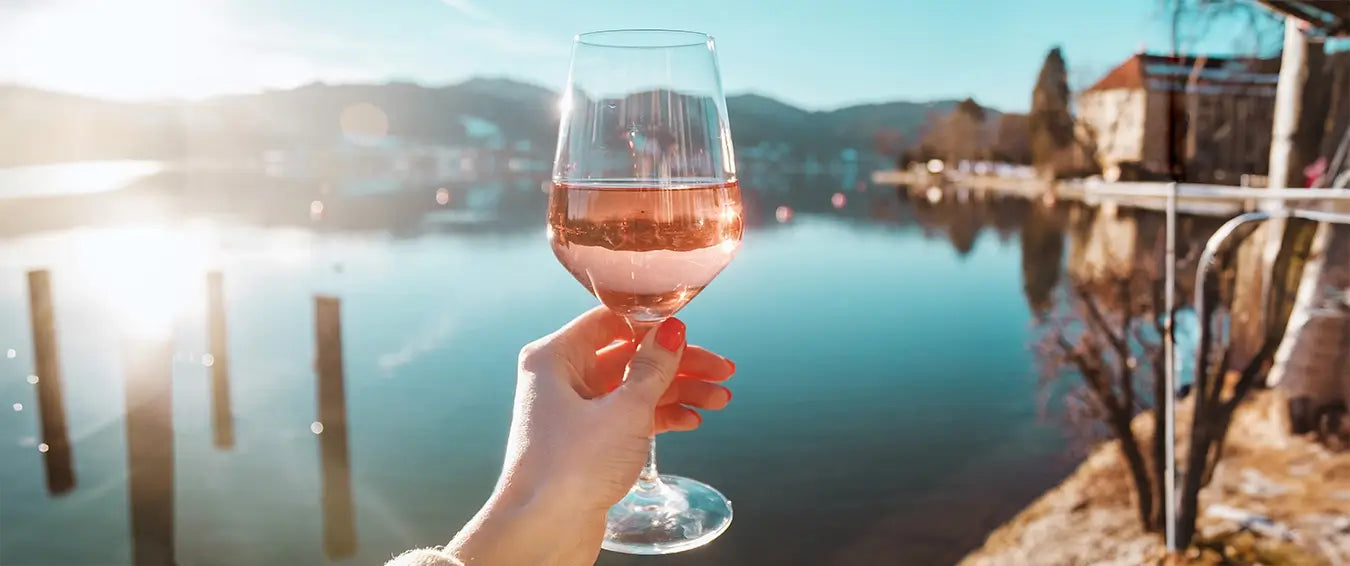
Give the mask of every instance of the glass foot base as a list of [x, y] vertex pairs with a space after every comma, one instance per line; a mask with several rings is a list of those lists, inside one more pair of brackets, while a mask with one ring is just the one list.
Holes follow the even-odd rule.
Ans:
[[635, 486], [624, 499], [609, 510], [603, 549], [626, 554], [653, 555], [672, 554], [700, 547], [714, 540], [730, 526], [732, 515], [731, 502], [715, 489], [701, 482], [677, 476], [660, 475], [661, 484]]

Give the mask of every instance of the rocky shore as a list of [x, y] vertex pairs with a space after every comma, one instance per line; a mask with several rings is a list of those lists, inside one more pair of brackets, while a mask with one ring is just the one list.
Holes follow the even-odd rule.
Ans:
[[[1072, 475], [989, 536], [983, 546], [963, 559], [962, 566], [1055, 565], [1233, 564], [1238, 565], [1350, 565], [1350, 451], [1334, 452], [1310, 437], [1289, 436], [1284, 398], [1278, 391], [1260, 391], [1236, 412], [1224, 457], [1215, 472], [1213, 482], [1202, 491], [1197, 545], [1181, 557], [1167, 558], [1160, 534], [1143, 532], [1138, 522], [1128, 476], [1114, 441], [1097, 447]], [[1153, 421], [1146, 413], [1134, 421], [1135, 433], [1144, 439], [1152, 432]], [[1179, 437], [1185, 439], [1190, 418], [1189, 402], [1178, 407]]]

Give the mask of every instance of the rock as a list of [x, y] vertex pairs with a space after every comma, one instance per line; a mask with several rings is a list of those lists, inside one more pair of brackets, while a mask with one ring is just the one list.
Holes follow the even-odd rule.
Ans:
[[1241, 475], [1242, 481], [1240, 489], [1244, 494], [1255, 497], [1272, 497], [1281, 495], [1290, 491], [1290, 488], [1267, 478], [1259, 472], [1253, 469], [1248, 468], [1242, 470]]
[[1345, 533], [1350, 533], [1350, 517], [1341, 516], [1332, 521], [1332, 525], [1336, 532]]
[[1288, 541], [1294, 540], [1294, 532], [1283, 524], [1273, 521], [1269, 517], [1227, 505], [1221, 504], [1216, 504], [1208, 507], [1205, 511], [1206, 515], [1234, 522], [1240, 527], [1264, 537]]

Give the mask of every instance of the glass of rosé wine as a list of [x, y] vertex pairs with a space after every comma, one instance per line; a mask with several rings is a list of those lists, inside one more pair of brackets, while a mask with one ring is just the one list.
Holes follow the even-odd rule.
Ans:
[[[548, 214], [550, 243], [560, 263], [607, 307], [627, 319], [637, 340], [685, 306], [727, 266], [738, 250], [743, 232], [743, 213], [722, 86], [712, 37], [697, 32], [643, 29], [582, 33], [575, 38], [568, 83], [560, 103], [561, 117]], [[609, 511], [604, 549], [631, 554], [669, 554], [703, 546], [725, 531], [732, 519], [731, 503], [714, 488], [695, 480], [657, 473], [653, 442], [647, 464], [627, 496]]]

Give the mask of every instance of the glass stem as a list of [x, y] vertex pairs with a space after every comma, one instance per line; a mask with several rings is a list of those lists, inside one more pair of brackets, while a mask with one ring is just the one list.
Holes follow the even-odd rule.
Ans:
[[[640, 491], [649, 492], [659, 490], [662, 486], [656, 462], [656, 449], [655, 436], [648, 438], [648, 455], [647, 460], [639, 475], [634, 488]], [[640, 343], [648, 333], [660, 325], [664, 321], [643, 322], [628, 320], [629, 324], [633, 331], [634, 341]]]
[[642, 470], [639, 475], [636, 486], [638, 490], [649, 491], [653, 491], [661, 488], [661, 482], [657, 468], [656, 461], [656, 448], [655, 437], [650, 437], [648, 443], [648, 455], [647, 460]]

